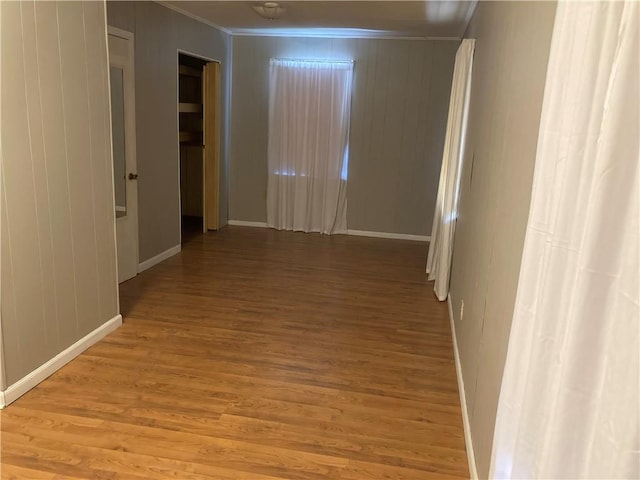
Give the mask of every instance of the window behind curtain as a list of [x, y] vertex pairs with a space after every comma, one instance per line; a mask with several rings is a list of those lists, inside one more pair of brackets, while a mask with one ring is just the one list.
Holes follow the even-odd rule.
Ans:
[[274, 228], [329, 233], [346, 230], [346, 177], [348, 157], [348, 142], [353, 61], [290, 60], [271, 59], [270, 66], [269, 144], [268, 152], [269, 171], [267, 223]]

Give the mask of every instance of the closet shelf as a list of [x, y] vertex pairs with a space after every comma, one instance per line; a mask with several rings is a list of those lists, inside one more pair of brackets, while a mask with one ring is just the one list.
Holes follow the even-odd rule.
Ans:
[[180, 102], [179, 105], [179, 112], [182, 113], [201, 113], [202, 111], [202, 104], [198, 103], [190, 103]]
[[195, 77], [200, 78], [202, 77], [202, 71], [195, 68], [184, 65], [180, 65], [179, 68], [179, 74], [182, 75]]
[[202, 132], [184, 131], [179, 131], [179, 143], [185, 144], [202, 145]]

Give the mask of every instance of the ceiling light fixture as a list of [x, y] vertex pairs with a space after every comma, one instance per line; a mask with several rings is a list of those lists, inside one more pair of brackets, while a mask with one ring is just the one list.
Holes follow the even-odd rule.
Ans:
[[261, 16], [268, 19], [273, 20], [278, 19], [285, 12], [285, 8], [280, 6], [279, 2], [265, 2], [261, 5], [251, 7]]

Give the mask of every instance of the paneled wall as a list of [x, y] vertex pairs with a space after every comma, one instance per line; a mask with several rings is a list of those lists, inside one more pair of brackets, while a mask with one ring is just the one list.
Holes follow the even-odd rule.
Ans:
[[107, 55], [105, 32], [105, 7], [103, 2], [25, 2], [1, 2], [1, 119], [2, 184], [1, 305], [4, 361], [6, 386], [14, 383], [81, 338], [118, 314]]
[[236, 220], [266, 222], [268, 106], [269, 58], [355, 59], [355, 72], [352, 105], [348, 181], [348, 228], [356, 230], [429, 235], [438, 184], [454, 58], [458, 45], [458, 41], [444, 41], [251, 37], [235, 36], [233, 40], [233, 77], [232, 84], [229, 218]]
[[476, 39], [466, 153], [461, 178], [459, 216], [457, 223], [450, 292], [479, 478], [488, 478], [496, 412], [509, 336], [528, 214], [543, 93], [556, 5], [552, 2], [479, 2], [467, 33], [468, 37]]
[[107, 6], [108, 24], [133, 33], [135, 37], [135, 67], [136, 115], [139, 221], [139, 261], [143, 262], [175, 246], [180, 244], [179, 161], [178, 125], [177, 111], [178, 50], [220, 61], [222, 81], [221, 103], [220, 190], [220, 223], [225, 226], [227, 219], [227, 104], [230, 70], [228, 55], [230, 44], [229, 36], [214, 28], [185, 16], [155, 2], [132, 2], [108, 1]]

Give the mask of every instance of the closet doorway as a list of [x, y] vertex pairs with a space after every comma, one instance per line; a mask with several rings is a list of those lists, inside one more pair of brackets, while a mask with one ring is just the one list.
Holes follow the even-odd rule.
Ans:
[[219, 229], [219, 189], [220, 69], [219, 62], [192, 55], [184, 52], [178, 52], [178, 101], [179, 157], [181, 231], [182, 244], [186, 243], [203, 232]]

